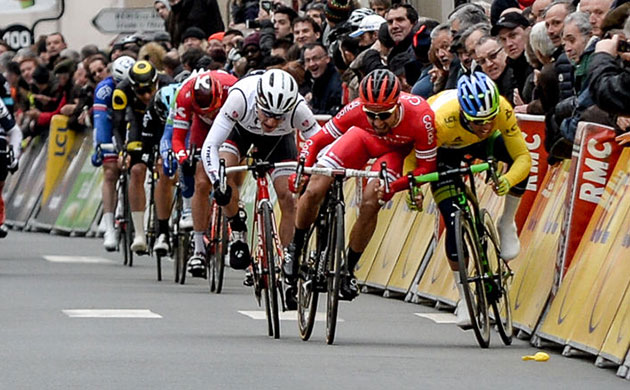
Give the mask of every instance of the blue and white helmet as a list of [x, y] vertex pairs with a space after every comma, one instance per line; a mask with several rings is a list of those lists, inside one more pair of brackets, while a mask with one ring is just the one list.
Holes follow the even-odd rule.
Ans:
[[489, 119], [497, 115], [499, 111], [500, 94], [496, 85], [487, 75], [481, 72], [475, 72], [471, 75], [462, 75], [457, 82], [457, 94], [462, 113], [467, 120], [480, 120]]
[[122, 81], [127, 78], [130, 69], [132, 68], [136, 61], [132, 57], [128, 56], [121, 56], [114, 61], [112, 65], [112, 75], [116, 83], [120, 83]]

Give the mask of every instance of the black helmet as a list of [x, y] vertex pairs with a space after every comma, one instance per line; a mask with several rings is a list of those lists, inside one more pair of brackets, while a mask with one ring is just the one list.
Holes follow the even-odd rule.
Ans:
[[149, 61], [144, 60], [140, 61], [137, 61], [129, 71], [128, 78], [132, 87], [136, 90], [149, 87], [154, 87], [158, 77], [158, 74], [156, 69]]

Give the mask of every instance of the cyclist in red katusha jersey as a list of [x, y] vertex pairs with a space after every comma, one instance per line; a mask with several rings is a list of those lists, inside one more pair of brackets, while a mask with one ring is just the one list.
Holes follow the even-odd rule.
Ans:
[[[323, 130], [308, 140], [302, 149], [301, 156], [305, 158], [307, 166], [317, 165], [332, 168], [363, 169], [371, 158], [376, 158], [371, 170], [379, 170], [382, 162], [387, 162], [388, 179], [392, 182], [390, 193], [385, 194], [378, 180], [370, 180], [365, 188], [358, 218], [352, 229], [347, 256], [350, 275], [342, 280], [341, 295], [343, 299], [352, 300], [359, 293], [353, 271], [375, 230], [378, 212], [383, 204], [396, 192], [407, 188], [407, 178], [401, 176], [405, 158], [415, 147], [416, 163], [415, 175], [432, 172], [436, 169], [436, 140], [434, 124], [434, 114], [428, 103], [420, 97], [403, 92], [396, 76], [390, 70], [380, 69], [371, 72], [362, 80], [359, 89], [359, 97], [346, 106], [324, 126]], [[289, 249], [290, 255], [283, 267], [287, 280], [295, 282], [299, 261], [297, 257], [301, 253], [306, 233], [316, 219], [319, 208], [333, 180], [331, 177], [314, 175], [310, 179], [298, 203], [295, 234]], [[297, 191], [303, 182], [292, 187]]]
[[[204, 277], [205, 269], [204, 263], [205, 247], [203, 236], [209, 225], [209, 198], [212, 187], [201, 162], [200, 157], [201, 148], [210, 128], [220, 109], [227, 98], [228, 90], [237, 80], [234, 76], [222, 71], [207, 71], [185, 80], [177, 95], [173, 125], [172, 147], [186, 176], [194, 176], [195, 188], [192, 200], [192, 208], [194, 239], [194, 254], [189, 260], [189, 270], [195, 277]], [[188, 155], [186, 139], [189, 134], [188, 145], [195, 146], [194, 157]], [[191, 267], [191, 262], [197, 263], [195, 267]]]

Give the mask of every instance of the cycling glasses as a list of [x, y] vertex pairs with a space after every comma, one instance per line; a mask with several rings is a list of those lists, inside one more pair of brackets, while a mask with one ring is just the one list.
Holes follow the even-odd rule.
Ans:
[[379, 112], [372, 111], [363, 106], [363, 110], [366, 115], [369, 119], [374, 120], [378, 119], [382, 121], [384, 121], [388, 119], [392, 116], [396, 109], [397, 105], [394, 105], [391, 109], [383, 111], [377, 111]]
[[134, 93], [137, 95], [141, 96], [147, 94], [152, 94], [155, 92], [156, 88], [156, 86], [154, 85], [151, 85], [147, 86], [141, 87], [134, 89]]
[[494, 115], [494, 116], [487, 118], [483, 119], [479, 119], [471, 120], [467, 118], [468, 122], [474, 125], [479, 125], [477, 126], [485, 125], [491, 123], [496, 119], [497, 115]]
[[264, 116], [270, 119], [275, 119], [280, 120], [284, 119], [285, 114], [280, 114], [272, 113], [263, 109], [259, 107], [258, 108], [262, 113]]

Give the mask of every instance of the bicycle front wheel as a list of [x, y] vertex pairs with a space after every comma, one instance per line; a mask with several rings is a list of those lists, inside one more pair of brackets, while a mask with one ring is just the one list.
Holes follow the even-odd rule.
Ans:
[[133, 226], [132, 217], [129, 200], [128, 189], [128, 179], [126, 179], [123, 188], [123, 200], [125, 235], [125, 264], [130, 267], [134, 266], [133, 265], [133, 252], [130, 247], [132, 243], [133, 239]]
[[342, 204], [337, 204], [335, 211], [335, 224], [330, 244], [328, 252], [328, 284], [327, 307], [327, 318], [326, 341], [330, 346], [334, 341], [337, 322], [338, 307], [339, 301], [339, 294], [341, 279], [342, 265], [347, 264], [345, 257], [345, 238], [344, 215], [344, 209]]
[[267, 288], [269, 296], [270, 307], [270, 311], [273, 329], [273, 335], [277, 340], [280, 336], [280, 325], [279, 312], [278, 295], [279, 279], [277, 273], [279, 269], [276, 263], [277, 255], [275, 243], [275, 230], [273, 226], [272, 210], [269, 203], [263, 203], [261, 207], [262, 211], [264, 231], [263, 236], [265, 252], [267, 275]]
[[227, 252], [228, 236], [228, 228], [227, 219], [224, 214], [222, 208], [217, 206], [215, 215], [213, 219], [211, 247], [209, 253], [208, 274], [209, 274], [210, 291], [220, 294], [222, 290], [225, 261], [225, 256]]
[[500, 249], [500, 245], [497, 231], [492, 218], [488, 211], [483, 209], [481, 215], [485, 234], [486, 242], [484, 243], [489, 269], [492, 275], [492, 279], [488, 281], [487, 289], [487, 299], [491, 303], [498, 332], [504, 344], [509, 345], [512, 343], [513, 331], [510, 301], [508, 291], [508, 281], [510, 276], [510, 272], [503, 259], [499, 257]]
[[488, 314], [488, 305], [485, 291], [483, 267], [478, 253], [477, 246], [476, 235], [466, 215], [460, 209], [455, 216], [455, 221], [456, 243], [459, 267], [460, 277], [465, 296], [463, 297], [466, 301], [475, 336], [479, 344], [483, 348], [489, 347], [490, 333], [490, 326]]
[[303, 341], [307, 341], [311, 336], [314, 325], [318, 301], [318, 275], [319, 261], [321, 258], [321, 247], [318, 239], [319, 231], [317, 227], [319, 222], [318, 220], [310, 230], [305, 240], [305, 244], [300, 257], [302, 263], [299, 268], [298, 275], [298, 296], [297, 313], [299, 334]]

